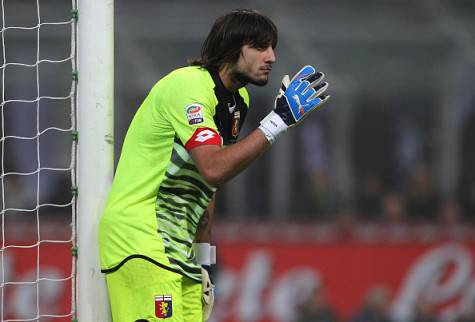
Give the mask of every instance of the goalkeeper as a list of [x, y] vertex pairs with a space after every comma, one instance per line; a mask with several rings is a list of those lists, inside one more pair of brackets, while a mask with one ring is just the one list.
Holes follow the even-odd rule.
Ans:
[[285, 76], [271, 112], [250, 135], [238, 141], [239, 132], [248, 112], [249, 100], [245, 85], [250, 84], [261, 86], [266, 84], [275, 60], [274, 50], [277, 43], [277, 29], [270, 19], [254, 10], [244, 9], [231, 12], [217, 19], [203, 45], [200, 59], [190, 62], [190, 66], [175, 70], [156, 83], [132, 120], [125, 139], [119, 163], [106, 206], [100, 221], [99, 234], [101, 269], [105, 273], [114, 322], [162, 321], [199, 322], [208, 320], [213, 302], [213, 287], [203, 266], [214, 263], [213, 247], [208, 245], [216, 187], [226, 182], [245, 169], [284, 133], [291, 127], [300, 123], [304, 117], [321, 106], [330, 97], [324, 93], [328, 84], [322, 81], [323, 75], [311, 66], [305, 66], [291, 79]]

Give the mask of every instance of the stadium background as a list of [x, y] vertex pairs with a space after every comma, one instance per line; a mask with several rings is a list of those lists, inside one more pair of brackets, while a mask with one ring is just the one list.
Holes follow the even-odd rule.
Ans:
[[[319, 309], [323, 320], [329, 306], [339, 320], [349, 321], [363, 308], [381, 308], [398, 321], [416, 321], [415, 314], [437, 316], [442, 321], [455, 321], [463, 315], [471, 315], [466, 321], [475, 321], [475, 169], [475, 90], [475, 2], [466, 0], [300, 1], [239, 1], [232, 4], [221, 1], [188, 1], [116, 0], [115, 69], [115, 150], [117, 159], [127, 127], [137, 108], [155, 82], [199, 53], [201, 44], [215, 18], [233, 8], [252, 7], [270, 16], [279, 28], [277, 59], [269, 84], [262, 88], [249, 86], [252, 112], [248, 114], [244, 134], [255, 128], [271, 107], [283, 73], [294, 73], [303, 64], [313, 64], [326, 73], [332, 98], [325, 108], [308, 118], [303, 126], [293, 129], [245, 172], [219, 190], [214, 240], [218, 247], [218, 263], [213, 274], [217, 282], [218, 303], [212, 321], [304, 321], [303, 312]], [[69, 28], [44, 28], [41, 51], [54, 56], [68, 51]], [[27, 280], [35, 262], [26, 251], [8, 257], [4, 274]], [[7, 56], [28, 60], [36, 33], [21, 32], [7, 42]], [[42, 86], [58, 92], [70, 83], [70, 66], [59, 66], [42, 74]], [[42, 265], [59, 274], [70, 269], [69, 247], [50, 248]], [[6, 292], [6, 308], [12, 316], [27, 316], [31, 290]], [[60, 288], [46, 289], [41, 305], [53, 307], [59, 313], [70, 304], [68, 284]], [[44, 196], [59, 202], [69, 199], [68, 179], [60, 177], [45, 181]], [[28, 0], [6, 2], [20, 23], [34, 22], [36, 1]], [[20, 243], [28, 243], [35, 230], [24, 218], [10, 218], [9, 233]], [[27, 208], [33, 197], [26, 182], [18, 181], [6, 194], [10, 201]], [[61, 210], [56, 209], [44, 214], [43, 236], [68, 234], [56, 228], [66, 217]], [[33, 75], [21, 70], [4, 85], [10, 95], [18, 89], [34, 91]], [[39, 1], [43, 14], [53, 20], [69, 13], [69, 1]], [[23, 145], [3, 154], [8, 165], [27, 164], [35, 147]], [[46, 144], [45, 158], [67, 161], [70, 142], [65, 136], [60, 143]], [[19, 107], [9, 110], [11, 126], [34, 128], [35, 120]], [[46, 107], [40, 119], [66, 123], [67, 118]]]

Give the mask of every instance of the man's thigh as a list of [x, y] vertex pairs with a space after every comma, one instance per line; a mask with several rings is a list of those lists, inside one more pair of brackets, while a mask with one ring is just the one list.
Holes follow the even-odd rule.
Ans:
[[183, 276], [182, 289], [182, 301], [183, 313], [184, 321], [189, 322], [203, 322], [202, 303], [202, 286], [201, 282], [197, 282]]
[[176, 322], [193, 321], [184, 318], [183, 285], [183, 277], [179, 274], [163, 269], [143, 259], [132, 259], [127, 262], [118, 270], [112, 273], [108, 273], [106, 277], [112, 314], [114, 322], [133, 322], [137, 321], [144, 322], [157, 322], [161, 321]]

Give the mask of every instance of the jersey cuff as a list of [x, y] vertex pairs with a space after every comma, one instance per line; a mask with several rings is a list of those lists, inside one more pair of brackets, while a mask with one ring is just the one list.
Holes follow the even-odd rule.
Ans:
[[191, 137], [185, 145], [185, 149], [188, 151], [198, 146], [205, 145], [217, 145], [222, 146], [222, 139], [218, 132], [212, 128], [202, 127], [204, 128], [199, 128], [195, 131]]

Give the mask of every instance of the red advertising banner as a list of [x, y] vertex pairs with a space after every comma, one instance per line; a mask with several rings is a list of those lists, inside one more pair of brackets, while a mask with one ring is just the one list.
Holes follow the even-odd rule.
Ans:
[[385, 286], [390, 292], [389, 314], [397, 321], [411, 321], [416, 307], [421, 299], [444, 321], [454, 321], [466, 311], [472, 309], [475, 302], [475, 272], [474, 268], [475, 242], [459, 243], [363, 243], [359, 242], [322, 244], [308, 243], [225, 243], [219, 243], [219, 271], [217, 279], [217, 296], [218, 300], [213, 321], [237, 322], [242, 321], [276, 322], [293, 321], [298, 317], [299, 311], [316, 287], [324, 285], [330, 306], [336, 311], [343, 320], [349, 320], [361, 307], [363, 299], [374, 286]]
[[50, 243], [46, 242], [37, 244], [33, 243], [17, 242], [15, 247], [8, 246], [3, 250], [0, 273], [2, 273], [3, 288], [2, 297], [2, 317], [6, 320], [33, 320], [39, 315], [44, 315], [52, 317], [42, 317], [40, 321], [47, 322], [51, 321], [60, 322], [71, 321], [71, 296], [72, 260], [70, 243]]
[[[359, 241], [335, 242], [263, 241], [242, 242], [234, 240], [221, 240], [218, 245], [218, 262], [213, 275], [215, 280], [217, 300], [211, 322], [296, 322], [302, 308], [317, 288], [324, 288], [329, 304], [343, 321], [349, 321], [360, 308], [369, 291], [376, 286], [385, 286], [389, 291], [389, 312], [395, 321], [405, 322], [411, 321], [416, 307], [421, 299], [444, 321], [455, 322], [463, 313], [472, 309], [475, 302], [475, 241], [451, 242], [399, 242], [377, 241], [365, 242]], [[67, 316], [71, 311], [71, 249], [69, 244], [40, 243], [39, 248], [5, 248], [2, 255], [4, 280], [2, 304], [4, 319], [33, 319], [39, 307], [40, 314]], [[67, 321], [71, 318], [42, 318], [41, 321]]]

